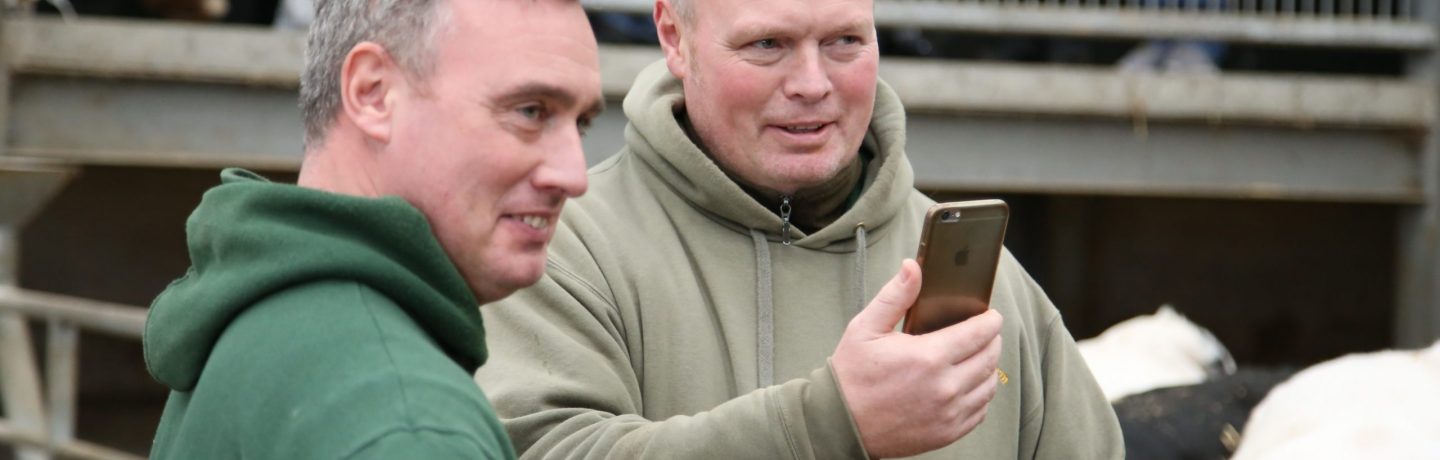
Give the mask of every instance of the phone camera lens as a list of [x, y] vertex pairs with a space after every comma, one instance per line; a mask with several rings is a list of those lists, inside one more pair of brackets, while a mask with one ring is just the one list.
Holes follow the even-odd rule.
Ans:
[[944, 220], [948, 220], [952, 218], [953, 214], [951, 211], [946, 211], [942, 212], [941, 217]]

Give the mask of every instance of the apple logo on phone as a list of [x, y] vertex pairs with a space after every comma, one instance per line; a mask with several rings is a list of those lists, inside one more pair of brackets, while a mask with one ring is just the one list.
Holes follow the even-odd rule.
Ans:
[[970, 250], [968, 246], [956, 252], [954, 256], [954, 261], [955, 265], [960, 266], [964, 266], [968, 264], [968, 259]]

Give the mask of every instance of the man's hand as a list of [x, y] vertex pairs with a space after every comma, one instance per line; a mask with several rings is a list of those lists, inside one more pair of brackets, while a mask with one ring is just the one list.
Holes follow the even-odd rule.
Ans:
[[832, 357], [832, 366], [866, 448], [872, 457], [900, 457], [914, 455], [943, 447], [965, 436], [982, 421], [997, 388], [996, 370], [1001, 348], [1000, 330], [1003, 318], [993, 310], [932, 333], [914, 336], [894, 331], [895, 327], [915, 301], [921, 286], [921, 271], [914, 260], [903, 261], [900, 272], [885, 285], [870, 304], [850, 322]]

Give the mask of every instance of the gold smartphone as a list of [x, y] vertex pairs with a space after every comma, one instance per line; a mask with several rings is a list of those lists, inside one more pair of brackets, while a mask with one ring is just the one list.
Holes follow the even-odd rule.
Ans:
[[922, 287], [917, 300], [906, 316], [901, 330], [907, 334], [918, 335], [942, 329], [984, 312], [988, 308], [1009, 215], [1008, 205], [1002, 200], [990, 199], [936, 204], [927, 211], [917, 257], [922, 273]]

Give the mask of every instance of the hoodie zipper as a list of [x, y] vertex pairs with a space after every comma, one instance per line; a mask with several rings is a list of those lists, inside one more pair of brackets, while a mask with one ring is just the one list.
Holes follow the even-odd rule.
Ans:
[[787, 246], [791, 245], [790, 233], [791, 225], [790, 219], [792, 208], [790, 202], [791, 196], [783, 196], [782, 201], [779, 207], [780, 216], [782, 220], [781, 233], [783, 245]]

